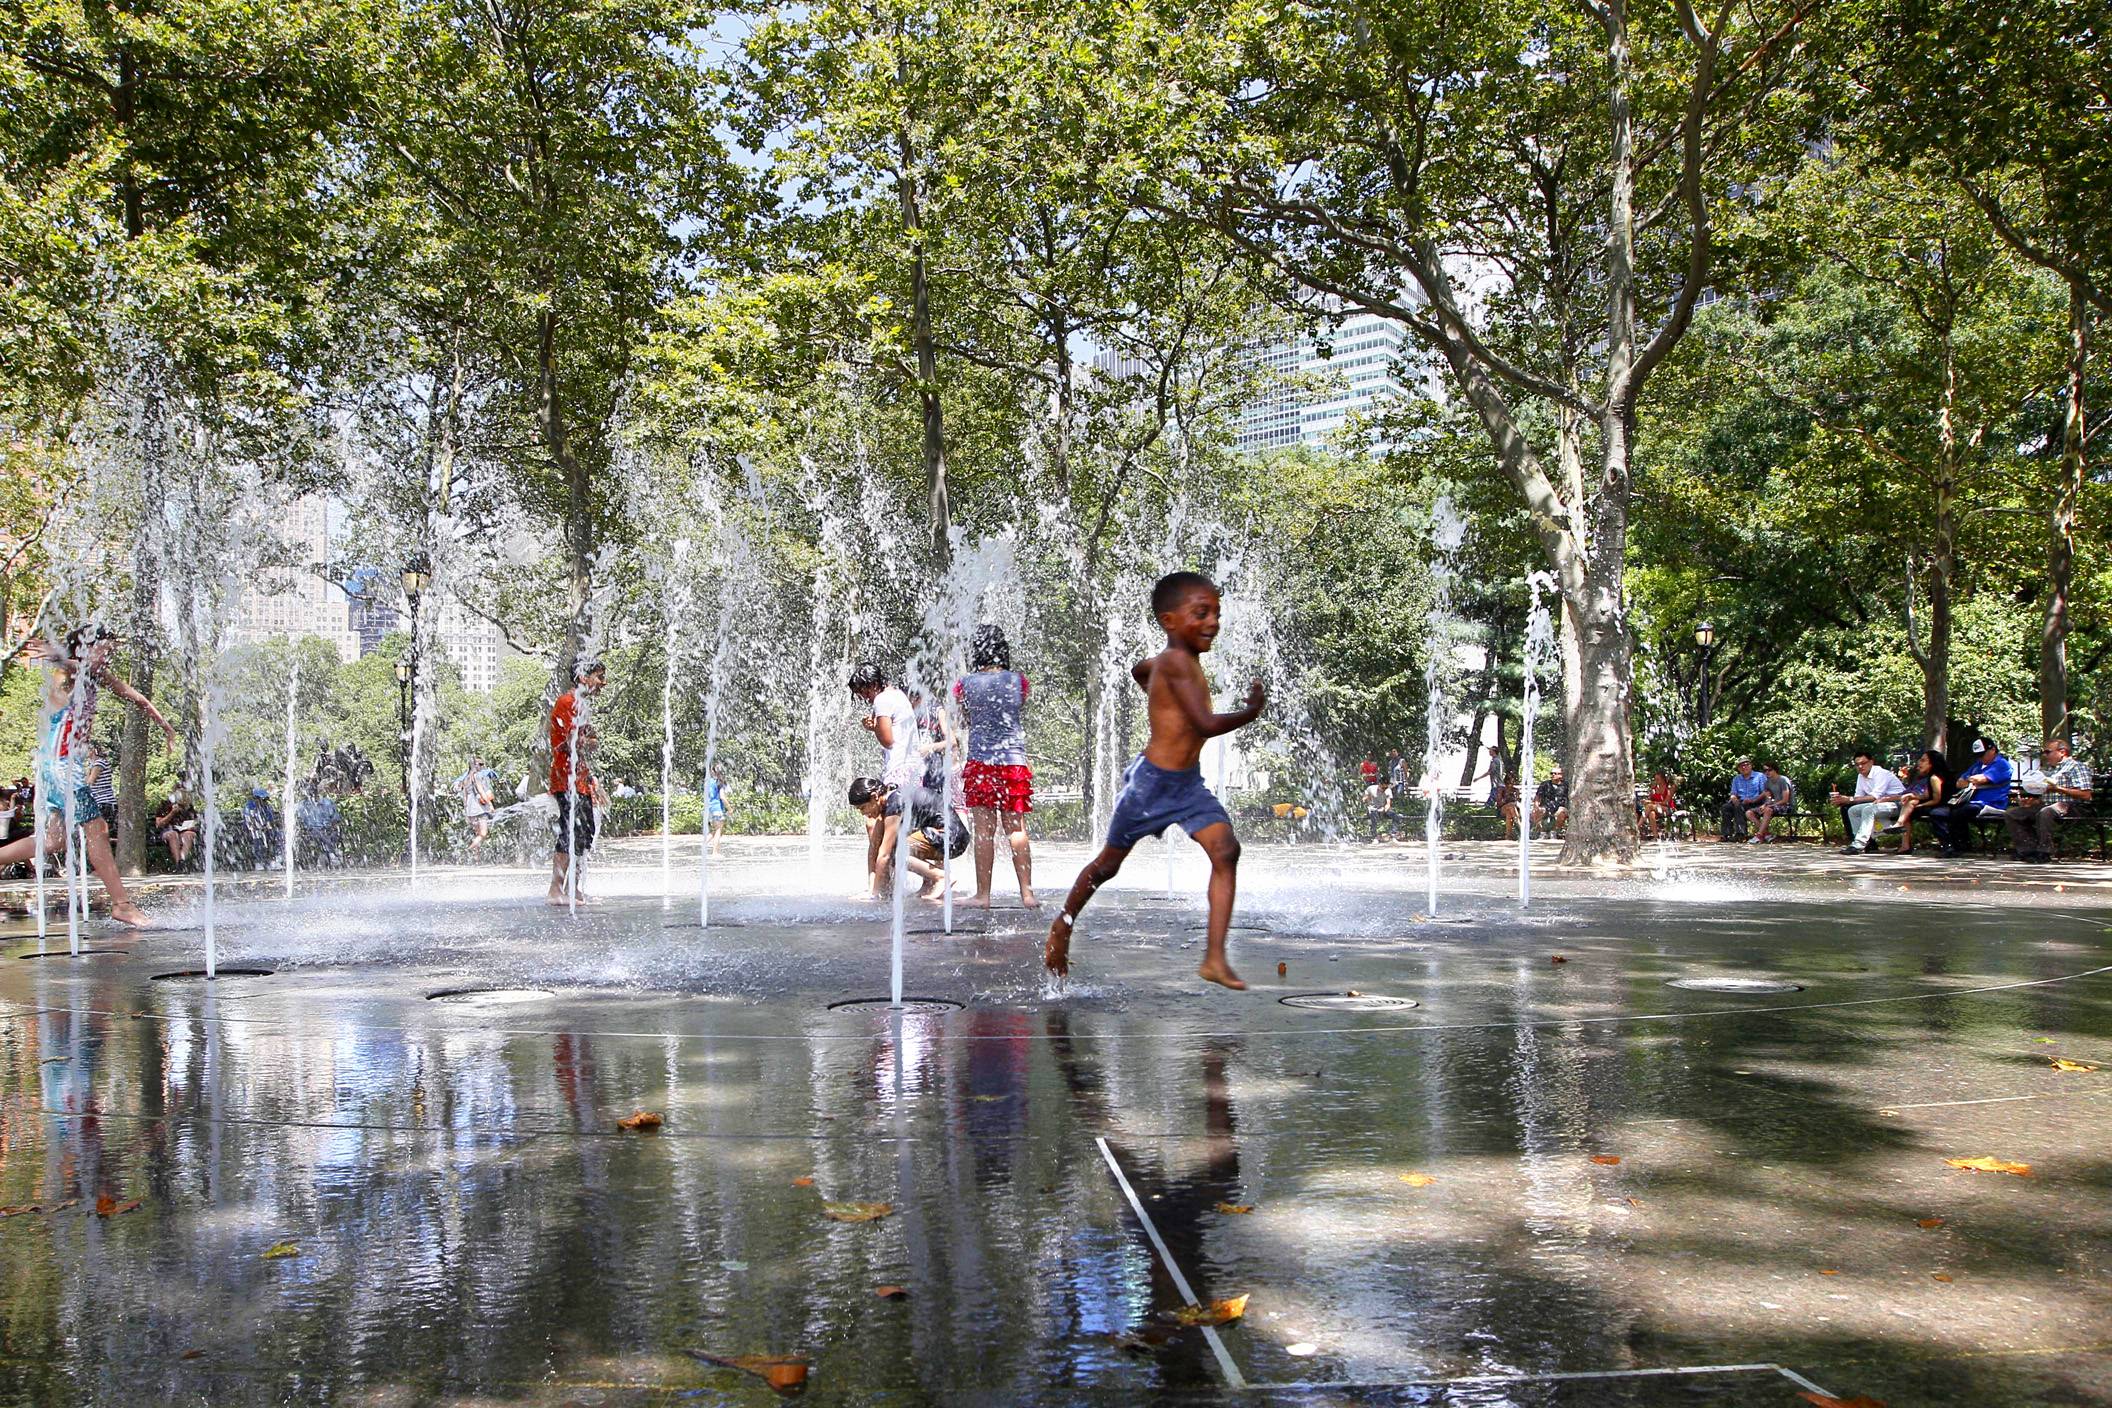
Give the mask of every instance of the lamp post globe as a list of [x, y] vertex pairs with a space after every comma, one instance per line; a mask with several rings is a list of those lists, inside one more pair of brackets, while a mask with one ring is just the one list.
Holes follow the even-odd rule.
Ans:
[[1710, 725], [1711, 720], [1710, 697], [1710, 676], [1711, 662], [1716, 639], [1716, 629], [1712, 622], [1704, 620], [1695, 627], [1694, 640], [1700, 651], [1701, 661], [1698, 689], [1697, 721], [1700, 728], [1706, 730]]

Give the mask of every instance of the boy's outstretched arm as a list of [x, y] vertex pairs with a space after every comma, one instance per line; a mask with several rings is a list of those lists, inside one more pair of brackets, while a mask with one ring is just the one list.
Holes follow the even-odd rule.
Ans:
[[1260, 716], [1265, 707], [1266, 697], [1264, 688], [1258, 680], [1250, 685], [1247, 704], [1244, 708], [1226, 713], [1213, 712], [1200, 666], [1191, 665], [1187, 668], [1174, 670], [1169, 679], [1169, 686], [1177, 703], [1192, 727], [1204, 738], [1221, 736], [1244, 726]]

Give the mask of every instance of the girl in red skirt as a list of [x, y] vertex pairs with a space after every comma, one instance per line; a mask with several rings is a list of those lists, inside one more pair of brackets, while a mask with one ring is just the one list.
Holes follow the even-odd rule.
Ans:
[[1022, 716], [1029, 686], [1026, 676], [1012, 669], [1009, 645], [1000, 626], [982, 625], [973, 636], [970, 655], [972, 672], [957, 682], [953, 691], [967, 721], [967, 756], [961, 775], [964, 802], [970, 813], [974, 836], [976, 886], [972, 901], [990, 907], [996, 829], [1003, 818], [1024, 908], [1040, 907], [1031, 887], [1031, 854], [1025, 819], [1031, 809], [1032, 773], [1027, 763]]

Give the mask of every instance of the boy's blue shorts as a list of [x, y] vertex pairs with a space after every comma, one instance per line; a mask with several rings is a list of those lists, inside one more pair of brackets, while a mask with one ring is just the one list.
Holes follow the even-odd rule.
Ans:
[[1139, 755], [1126, 774], [1125, 785], [1116, 801], [1106, 841], [1108, 848], [1131, 850], [1143, 837], [1161, 835], [1169, 825], [1177, 825], [1190, 834], [1219, 821], [1229, 825], [1231, 820], [1214, 794], [1205, 785], [1200, 767], [1179, 771], [1161, 769]]

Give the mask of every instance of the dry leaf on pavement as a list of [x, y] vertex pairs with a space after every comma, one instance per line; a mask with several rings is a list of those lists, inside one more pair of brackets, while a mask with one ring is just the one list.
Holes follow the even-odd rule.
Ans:
[[1599, 1154], [1590, 1156], [1590, 1162], [1600, 1165], [1609, 1166], [1619, 1165], [1622, 1161], [1620, 1156]]
[[1215, 1211], [1221, 1214], [1230, 1215], [1241, 1215], [1253, 1213], [1255, 1205], [1240, 1205], [1222, 1201], [1215, 1204]]
[[877, 1298], [891, 1300], [902, 1300], [907, 1298], [909, 1293], [904, 1287], [892, 1284], [876, 1286], [874, 1292]]
[[260, 1259], [276, 1259], [300, 1256], [300, 1247], [294, 1242], [282, 1242], [272, 1245], [263, 1252]]
[[1840, 1398], [1821, 1393], [1808, 1391], [1800, 1392], [1799, 1396], [1819, 1408], [1886, 1408], [1884, 1401], [1864, 1396], [1858, 1396], [1851, 1398]]
[[1185, 1306], [1164, 1313], [1164, 1318], [1186, 1327], [1211, 1326], [1224, 1324], [1242, 1317], [1249, 1298], [1248, 1293], [1233, 1298], [1211, 1302], [1203, 1305]]
[[2020, 1176], [2031, 1176], [2031, 1165], [2009, 1162], [1990, 1156], [1981, 1156], [1974, 1158], [1944, 1160], [1947, 1166], [1965, 1170], [2004, 1173]]
[[1919, 1219], [1917, 1225], [1924, 1229], [1934, 1229], [1944, 1225], [1944, 1219], [1937, 1217]]
[[1932, 1273], [1932, 1279], [1939, 1282], [1948, 1283], [1953, 1282], [1953, 1277], [1946, 1273]]
[[815, 1180], [810, 1176], [800, 1176], [792, 1180], [792, 1186], [800, 1188], [806, 1188], [814, 1186]]
[[619, 1128], [629, 1131], [639, 1131], [656, 1130], [662, 1127], [664, 1120], [659, 1112], [640, 1110], [617, 1121]]
[[1433, 1176], [1419, 1172], [1412, 1172], [1399, 1175], [1399, 1181], [1414, 1187], [1424, 1187], [1432, 1185], [1437, 1181]]
[[747, 1355], [743, 1356], [719, 1356], [696, 1350], [687, 1350], [691, 1357], [716, 1366], [733, 1368], [760, 1378], [778, 1393], [789, 1396], [803, 1393], [808, 1378], [809, 1362], [801, 1358], [790, 1356]]
[[893, 1211], [892, 1205], [884, 1202], [823, 1202], [822, 1207], [824, 1215], [833, 1220], [848, 1223], [862, 1223], [874, 1221], [889, 1216]]
[[2051, 1065], [2054, 1070], [2064, 1072], [2093, 1072], [2099, 1069], [2096, 1065], [2062, 1058], [2055, 1058], [2051, 1060]]
[[1551, 965], [1561, 965], [1565, 964], [1569, 961], [1564, 955], [1551, 955], [1550, 961]]

